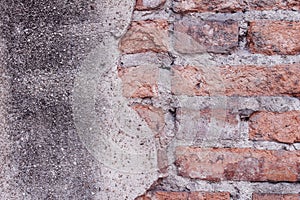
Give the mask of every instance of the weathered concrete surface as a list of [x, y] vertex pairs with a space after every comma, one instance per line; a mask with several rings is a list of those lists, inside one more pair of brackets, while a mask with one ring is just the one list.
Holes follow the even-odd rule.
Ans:
[[[80, 132], [86, 127], [78, 127], [78, 123], [74, 123], [74, 109], [80, 105], [76, 104], [76, 90], [74, 91], [74, 81], [78, 83], [76, 76], [81, 73], [94, 68], [86, 68], [91, 52], [96, 52], [99, 56], [94, 65], [103, 70], [106, 74], [98, 74], [96, 81], [102, 90], [98, 91], [98, 104], [102, 107], [105, 103], [102, 99], [107, 101], [111, 94], [104, 95], [110, 82], [116, 77], [105, 70], [112, 70], [118, 55], [117, 48], [118, 39], [125, 31], [129, 23], [134, 5], [134, 1], [84, 0], [67, 1], [55, 0], [26, 1], [4, 0], [0, 5], [1, 45], [1, 76], [5, 68], [7, 77], [7, 84], [1, 80], [0, 123], [1, 132], [0, 143], [1, 152], [0, 163], [0, 199], [133, 199], [144, 192], [147, 187], [156, 179], [156, 175], [152, 175], [145, 182], [145, 175], [136, 174], [132, 175], [126, 171], [121, 172], [118, 166], [108, 166], [101, 159], [106, 152], [99, 152], [88, 145], [90, 135]], [[98, 112], [99, 116], [105, 117], [105, 113]], [[2, 54], [3, 49], [7, 50], [7, 55]], [[123, 105], [124, 101], [118, 104]], [[7, 117], [4, 111], [7, 110]]]
[[103, 180], [102, 185], [103, 190], [96, 199], [134, 199], [145, 191], [158, 177], [156, 146], [154, 135], [147, 125], [132, 108], [128, 107], [129, 101], [122, 97], [121, 82], [117, 75], [117, 62], [119, 55], [117, 48], [119, 41], [110, 36], [104, 36], [104, 41], [110, 45], [101, 44], [91, 52], [84, 62], [75, 80], [73, 107], [75, 124], [82, 142], [89, 151], [101, 164], [101, 168]]
[[[74, 24], [79, 24], [92, 18], [93, 12], [89, 8], [90, 3], [79, 2], [72, 4], [59, 1], [29, 1], [22, 3], [15, 1], [2, 2], [2, 23], [1, 32], [6, 44], [8, 54], [5, 58], [8, 78], [9, 104], [5, 105], [8, 113], [7, 120], [7, 128], [11, 151], [9, 155], [10, 170], [6, 172], [11, 175], [7, 181], [9, 185], [7, 190], [0, 194], [2, 199], [91, 199], [98, 189], [97, 182], [97, 166], [91, 157], [83, 147], [77, 135], [73, 123], [71, 106], [69, 102], [72, 88], [72, 81], [80, 60], [92, 46], [86, 39], [88, 36], [73, 36], [64, 31], [64, 27]], [[80, 9], [79, 3], [83, 4]]]
[[[15, 199], [19, 196], [16, 195], [19, 193], [18, 188], [14, 188], [12, 184], [11, 179], [14, 173], [15, 167], [11, 166], [10, 159], [10, 155], [12, 152], [12, 148], [8, 133], [6, 130], [7, 126], [6, 125], [7, 110], [8, 90], [8, 82], [6, 74], [5, 61], [5, 57], [7, 53], [3, 38], [0, 37], [0, 195], [2, 199]], [[10, 191], [14, 191], [13, 193]]]
[[[122, 55], [119, 64], [123, 68], [141, 65], [145, 67], [154, 66], [158, 69], [157, 82], [158, 98], [132, 99], [128, 100], [123, 98], [117, 72], [118, 44], [131, 20], [166, 21], [170, 25], [183, 17], [173, 12], [171, 8], [173, 0], [167, 0], [161, 10], [137, 11], [132, 15], [134, 0], [51, 0], [30, 1], [2, 0], [0, 6], [1, 48], [1, 72], [0, 87], [2, 92], [0, 96], [0, 150], [0, 199], [132, 199], [144, 193], [146, 189], [166, 191], [229, 191], [232, 199], [251, 200], [253, 192], [276, 193], [295, 193], [299, 191], [299, 184], [279, 183], [222, 182], [218, 183], [198, 180], [189, 180], [178, 175], [178, 171], [174, 163], [174, 147], [184, 145], [197, 145], [202, 147], [237, 148], [250, 148], [266, 150], [300, 150], [299, 143], [291, 145], [262, 141], [249, 141], [247, 123], [241, 120], [240, 115], [235, 118], [239, 123], [239, 135], [224, 137], [222, 130], [235, 134], [230, 126], [225, 126], [227, 121], [227, 109], [243, 115], [246, 110], [281, 112], [300, 109], [300, 100], [293, 97], [229, 97], [223, 96], [225, 88], [219, 68], [211, 66], [238, 65], [274, 65], [299, 63], [300, 55], [287, 56], [251, 54], [247, 49], [246, 37], [249, 24], [246, 22], [264, 19], [296, 21], [300, 19], [299, 11], [254, 11], [231, 13], [193, 13], [190, 17], [197, 21], [224, 21], [228, 20], [239, 21], [239, 38], [237, 50], [231, 54], [182, 54], [166, 44], [168, 51], [158, 54], [149, 52], [126, 55]], [[197, 66], [196, 70], [209, 75], [207, 81], [210, 86], [211, 97], [176, 96], [171, 93], [172, 77], [171, 69], [174, 65], [183, 66]], [[156, 138], [143, 120], [127, 104], [136, 105], [140, 103], [160, 108], [164, 114], [164, 132]], [[202, 108], [210, 112], [205, 123], [206, 136], [194, 134], [198, 125], [196, 120], [190, 120], [191, 114], [180, 116], [181, 109], [190, 109], [198, 117]], [[156, 181], [159, 175], [158, 168], [163, 170], [168, 176]], [[163, 30], [172, 36], [172, 26]]]

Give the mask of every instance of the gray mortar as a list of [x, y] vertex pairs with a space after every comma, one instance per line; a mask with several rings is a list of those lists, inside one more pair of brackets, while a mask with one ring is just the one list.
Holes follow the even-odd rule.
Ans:
[[259, 193], [281, 193], [285, 194], [294, 193], [298, 193], [300, 188], [299, 184], [295, 183], [275, 183], [277, 184], [269, 183], [251, 183], [242, 181], [238, 182], [231, 181], [213, 182], [194, 180], [192, 180], [178, 176], [174, 175], [175, 176], [171, 175], [165, 179], [157, 186], [156, 190], [177, 191], [203, 191], [214, 192], [218, 191], [223, 192], [230, 192], [231, 196], [231, 199], [250, 200], [252, 199], [252, 193], [256, 192]]
[[[121, 61], [124, 66], [130, 66], [141, 65], [144, 63], [152, 63], [161, 64], [163, 69], [168, 69], [175, 65], [185, 66], [188, 65], [198, 66], [205, 69], [211, 68], [216, 69], [220, 66], [229, 65], [235, 66], [244, 65], [259, 65], [267, 67], [271, 67], [283, 64], [300, 64], [300, 55], [279, 55], [267, 56], [259, 54], [251, 54], [247, 48], [246, 34], [248, 29], [248, 22], [256, 20], [273, 20], [296, 21], [300, 21], [300, 15], [299, 11], [279, 11], [250, 11], [227, 14], [221, 13], [196, 13], [186, 14], [185, 17], [190, 17], [201, 20], [224, 21], [230, 19], [239, 21], [239, 47], [233, 52], [229, 54], [181, 54], [172, 49], [172, 42], [170, 45], [169, 59], [165, 54], [156, 54], [157, 61], [153, 58], [156, 56], [152, 53], [147, 53], [128, 55], [122, 56]], [[175, 160], [174, 155], [175, 147], [179, 145], [194, 145], [204, 147], [234, 147], [243, 148], [250, 147], [258, 149], [271, 150], [287, 150], [291, 151], [300, 149], [299, 143], [291, 144], [284, 144], [275, 142], [261, 141], [248, 141], [248, 123], [239, 120], [239, 139], [235, 140], [216, 140], [211, 143], [205, 140], [197, 143], [185, 140], [181, 140], [176, 137], [181, 126], [175, 114], [175, 118], [167, 118], [167, 123], [175, 125], [170, 126], [171, 137], [168, 148], [168, 157], [169, 161], [168, 176], [150, 190], [177, 191], [209, 191], [213, 192], [222, 191], [227, 191], [231, 193], [231, 199], [236, 200], [252, 200], [252, 192], [267, 193], [280, 193], [284, 194], [293, 193], [298, 193], [300, 189], [299, 183], [259, 183], [223, 181], [219, 183], [188, 179], [177, 175], [177, 169], [173, 164]], [[229, 97], [225, 99], [227, 109], [233, 109], [237, 114], [239, 110], [248, 109], [255, 111], [265, 111], [280, 112], [296, 110], [300, 111], [300, 102], [298, 98], [290, 97]], [[160, 98], [152, 98], [148, 103], [168, 109], [177, 110], [181, 108], [192, 108], [196, 110], [202, 108], [211, 107], [215, 101], [213, 97], [198, 97], [176, 96], [170, 95], [170, 73], [164, 72], [161, 80], [166, 86]], [[168, 21], [171, 26], [169, 32], [173, 35], [173, 30], [172, 23], [176, 20], [182, 19], [182, 15], [174, 13], [169, 9], [171, 6], [171, 1], [167, 1], [167, 6], [158, 11], [134, 11], [133, 20], [147, 20], [164, 19]], [[171, 99], [169, 104], [163, 103], [167, 99]], [[168, 64], [171, 58], [171, 65]], [[213, 116], [219, 113], [212, 113]]]

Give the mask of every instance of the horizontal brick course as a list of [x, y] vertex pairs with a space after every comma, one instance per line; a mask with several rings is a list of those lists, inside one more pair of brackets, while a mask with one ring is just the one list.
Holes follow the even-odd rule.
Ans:
[[174, 0], [174, 10], [181, 13], [186, 12], [234, 12], [248, 10], [273, 10], [282, 9], [286, 10], [289, 9], [300, 10], [300, 2], [297, 0], [288, 0], [284, 1], [280, 0], [250, 0], [248, 1], [238, 0], [185, 0]]
[[261, 140], [276, 141], [285, 143], [289, 143], [300, 142], [300, 111], [291, 111], [289, 112], [278, 113], [268, 112], [258, 112], [251, 115], [249, 123], [250, 130], [249, 131], [249, 135], [250, 139], [255, 140]]
[[227, 53], [233, 51], [238, 45], [238, 23], [234, 21], [205, 21], [197, 20], [186, 18], [186, 19], [179, 21], [174, 24], [174, 49], [181, 53], [201, 53], [205, 52], [222, 53]]
[[136, 21], [132, 23], [130, 27], [126, 33], [122, 38], [119, 45], [121, 52], [129, 54], [134, 53], [138, 53], [150, 51], [155, 52], [166, 52], [168, 49], [168, 43], [169, 39], [168, 32], [168, 22], [164, 20], [150, 20], [146, 21]]
[[[201, 67], [187, 66], [186, 67], [176, 66], [172, 68], [172, 92], [176, 95], [203, 96], [214, 95], [216, 94], [232, 96], [236, 95], [245, 96], [257, 96], [261, 95], [266, 96], [275, 96], [277, 95], [282, 96], [286, 95], [300, 97], [300, 89], [299, 85], [300, 81], [300, 65], [281, 65], [279, 66], [268, 67], [260, 66], [227, 66], [216, 68], [211, 67], [211, 73]], [[212, 73], [219, 73], [214, 76], [216, 76], [215, 83], [210, 81]], [[218, 85], [223, 84], [223, 89]]]
[[191, 66], [181, 67], [183, 66], [176, 66], [172, 67], [172, 82], [171, 82], [173, 94], [178, 95], [187, 95], [191, 96], [198, 95], [200, 96], [209, 95], [209, 90], [204, 86], [205, 82], [205, 78], [203, 70], [197, 67]]
[[266, 181], [281, 182], [279, 181], [294, 182], [299, 181], [300, 165], [300, 151], [292, 151], [292, 152], [281, 150], [276, 151], [266, 150], [258, 150], [247, 148], [233, 148], [229, 149], [225, 148], [220, 148], [214, 149], [208, 148], [186, 147], [176, 147], [176, 166], [177, 164], [179, 174], [185, 177], [193, 178], [212, 181], [232, 180], [239, 181]]
[[287, 55], [295, 55], [300, 53], [300, 22], [271, 21], [255, 21], [250, 23], [248, 34], [248, 39], [250, 51], [253, 53], [260, 53], [270, 55], [278, 54]]
[[230, 194], [227, 192], [214, 192], [216, 193], [210, 192], [174, 192], [162, 191], [159, 191], [155, 192], [151, 193], [153, 194], [148, 194], [145, 196], [141, 197], [138, 199], [136, 200], [230, 200]]
[[252, 199], [253, 200], [298, 200], [300, 199], [300, 195], [298, 194], [253, 194]]
[[280, 65], [278, 66], [269, 67], [257, 66], [248, 66], [232, 67], [228, 66], [221, 69], [221, 75], [223, 79], [226, 90], [226, 94], [232, 96], [230, 95], [253, 96], [261, 95], [268, 96], [282, 95], [299, 96], [300, 94], [300, 89], [299, 85], [300, 77], [299, 78], [300, 70], [300, 65]]

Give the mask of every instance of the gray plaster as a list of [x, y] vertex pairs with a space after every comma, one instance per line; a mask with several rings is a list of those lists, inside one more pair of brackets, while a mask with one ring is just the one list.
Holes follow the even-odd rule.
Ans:
[[[131, 20], [164, 19], [172, 22], [182, 17], [171, 10], [171, 0], [159, 11], [133, 11], [134, 0], [80, 0], [26, 1], [4, 0], [0, 6], [0, 26], [1, 30], [0, 51], [0, 149], [0, 199], [94, 199], [98, 200], [115, 199], [133, 199], [142, 194], [159, 178], [166, 174], [159, 174], [157, 149], [162, 149], [168, 153], [168, 177], [164, 177], [161, 182], [154, 185], [154, 189], [174, 191], [229, 191], [232, 195], [232, 199], [243, 200], [251, 199], [252, 192], [268, 192], [295, 193], [300, 190], [298, 183], [254, 183], [225, 181], [217, 183], [188, 179], [178, 176], [174, 163], [174, 148], [179, 145], [197, 145], [203, 147], [254, 147], [258, 149], [293, 150], [300, 148], [298, 143], [290, 145], [273, 142], [256, 142], [248, 141], [248, 123], [240, 123], [240, 135], [234, 140], [222, 139], [220, 130], [231, 131], [230, 127], [224, 127], [222, 123], [226, 116], [225, 109], [232, 109], [236, 112], [241, 109], [264, 110], [278, 112], [300, 109], [299, 99], [290, 97], [229, 98], [220, 96], [224, 89], [218, 70], [211, 67], [227, 65], [262, 65], [271, 67], [281, 63], [291, 64], [300, 62], [300, 56], [265, 56], [248, 53], [244, 37], [250, 20], [272, 19], [294, 21], [300, 20], [298, 11], [253, 11], [231, 14], [215, 13], [191, 14], [194, 18], [206, 20], [222, 20], [231, 19], [240, 20], [240, 37], [239, 48], [230, 55], [197, 54], [191, 55], [182, 55], [172, 49], [166, 54], [145, 53], [121, 56], [118, 50], [118, 42], [126, 30]], [[123, 99], [121, 92], [121, 85], [116, 68], [118, 64], [123, 67], [143, 65], [158, 66], [159, 70], [158, 97], [147, 99]], [[174, 65], [196, 65], [208, 75], [213, 97], [198, 97], [176, 96], [171, 94], [171, 75], [170, 68]], [[201, 141], [186, 140], [178, 137], [185, 125], [178, 123], [177, 111], [182, 108], [199, 109], [208, 107], [212, 109], [212, 120], [208, 127], [211, 138]], [[165, 133], [158, 141], [153, 134], [146, 124], [128, 105], [139, 102], [162, 108], [165, 114]], [[171, 24], [169, 32], [173, 33]]]
[[88, 150], [101, 164], [102, 176], [104, 180], [102, 184], [103, 189], [103, 195], [107, 195], [109, 199], [115, 199], [119, 198], [126, 199], [133, 199], [143, 193], [158, 177], [156, 146], [154, 135], [150, 129], [132, 108], [129, 107], [126, 99], [122, 97], [120, 80], [118, 80], [117, 75], [116, 63], [118, 58], [117, 46], [118, 42], [113, 37], [109, 36], [103, 41], [109, 44], [104, 43], [90, 53], [84, 62], [75, 80], [75, 85], [73, 95], [73, 107], [75, 124], [81, 139]]

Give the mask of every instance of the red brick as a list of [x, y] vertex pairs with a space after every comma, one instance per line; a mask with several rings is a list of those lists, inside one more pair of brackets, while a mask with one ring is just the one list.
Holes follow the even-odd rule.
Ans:
[[[172, 92], [176, 95], [187, 95], [192, 96], [196, 95], [201, 96], [215, 95], [215, 94], [231, 96], [237, 95], [242, 96], [256, 96], [260, 95], [269, 96], [280, 96], [287, 95], [299, 97], [300, 95], [300, 85], [299, 87], [300, 79], [300, 65], [281, 65], [279, 66], [268, 67], [260, 66], [226, 66], [217, 68], [211, 67], [212, 72], [202, 70], [200, 67], [194, 67], [190, 66], [182, 67], [176, 66], [172, 68]], [[220, 73], [215, 75], [217, 78], [215, 83], [209, 81], [213, 73]], [[220, 88], [219, 84], [223, 84], [223, 89], [218, 90], [215, 88]]]
[[166, 1], [167, 0], [137, 0], [136, 3], [135, 9], [138, 10], [150, 10], [157, 9], [164, 5]]
[[201, 53], [205, 52], [222, 53], [227, 53], [233, 51], [238, 45], [238, 23], [234, 21], [227, 21], [223, 22], [217, 21], [203, 21], [190, 19], [188, 18], [175, 23], [174, 26], [174, 46], [175, 50], [181, 53]]
[[151, 200], [153, 199], [158, 200], [177, 200], [188, 199], [189, 194], [186, 192], [156, 192], [151, 198]]
[[162, 109], [161, 108], [157, 108], [150, 105], [145, 105], [137, 104], [132, 106], [135, 111], [139, 114], [141, 118], [143, 118], [151, 129], [157, 133], [164, 129], [165, 124], [164, 117], [164, 113]]
[[148, 20], [150, 21], [138, 21], [132, 22], [131, 26], [127, 32], [122, 38], [120, 42], [119, 49], [124, 53], [130, 54], [133, 53], [138, 53], [150, 51], [157, 52], [167, 52], [168, 48], [168, 40], [169, 42], [168, 33], [168, 22], [163, 20], [152, 20], [154, 21]]
[[180, 66], [174, 66], [172, 69], [172, 84], [171, 82], [172, 88], [172, 92], [176, 95], [187, 95], [191, 96], [198, 95], [208, 95], [209, 91], [204, 86], [203, 88], [204, 84], [206, 84], [203, 70], [199, 68], [191, 66], [182, 67]]
[[275, 10], [280, 9], [289, 10], [293, 9], [294, 10], [300, 10], [300, 2], [297, 0], [288, 0], [284, 1], [280, 0], [251, 0], [247, 1], [239, 0], [212, 0], [214, 1], [208, 0], [174, 0], [174, 10], [177, 12], [230, 12], [234, 12], [246, 10]]
[[219, 148], [215, 149], [209, 148], [185, 147], [176, 147], [176, 164], [178, 167], [179, 174], [185, 177], [213, 181], [231, 180], [240, 181], [269, 181], [278, 182], [282, 181], [289, 182], [295, 182], [299, 181], [300, 165], [300, 151], [288, 151], [280, 150], [276, 151], [266, 150], [258, 150], [247, 148], [237, 149], [239, 148]]
[[298, 200], [300, 199], [300, 195], [298, 194], [253, 194], [252, 199], [253, 200]]
[[253, 114], [250, 118], [249, 125], [250, 129], [249, 134], [251, 140], [261, 140], [276, 141], [285, 143], [289, 143], [300, 142], [300, 111], [291, 111], [289, 112], [280, 113], [266, 112], [258, 112]]
[[146, 194], [148, 195], [142, 198], [145, 198], [140, 200], [230, 200], [230, 194], [227, 192], [214, 192], [216, 193], [208, 192], [176, 192], [160, 191], [156, 191], [158, 192], [154, 192], [151, 194]]
[[152, 97], [157, 96], [158, 88], [157, 82], [158, 80], [158, 69], [154, 67], [138, 66], [136, 67], [118, 68], [119, 73], [119, 77], [121, 78], [123, 86], [123, 96], [127, 97], [136, 98], [141, 98]]
[[299, 78], [300, 70], [299, 65], [281, 65], [279, 66], [268, 67], [256, 66], [227, 67], [224, 67], [221, 73], [223, 78], [226, 90], [226, 94], [229, 95], [253, 96], [260, 95], [270, 96], [279, 95], [283, 95], [300, 96], [300, 89], [299, 85], [300, 77]]
[[256, 21], [250, 23], [248, 39], [250, 51], [253, 53], [258, 53], [270, 55], [278, 54], [287, 55], [295, 55], [300, 53], [300, 22], [295, 22], [273, 21]]

